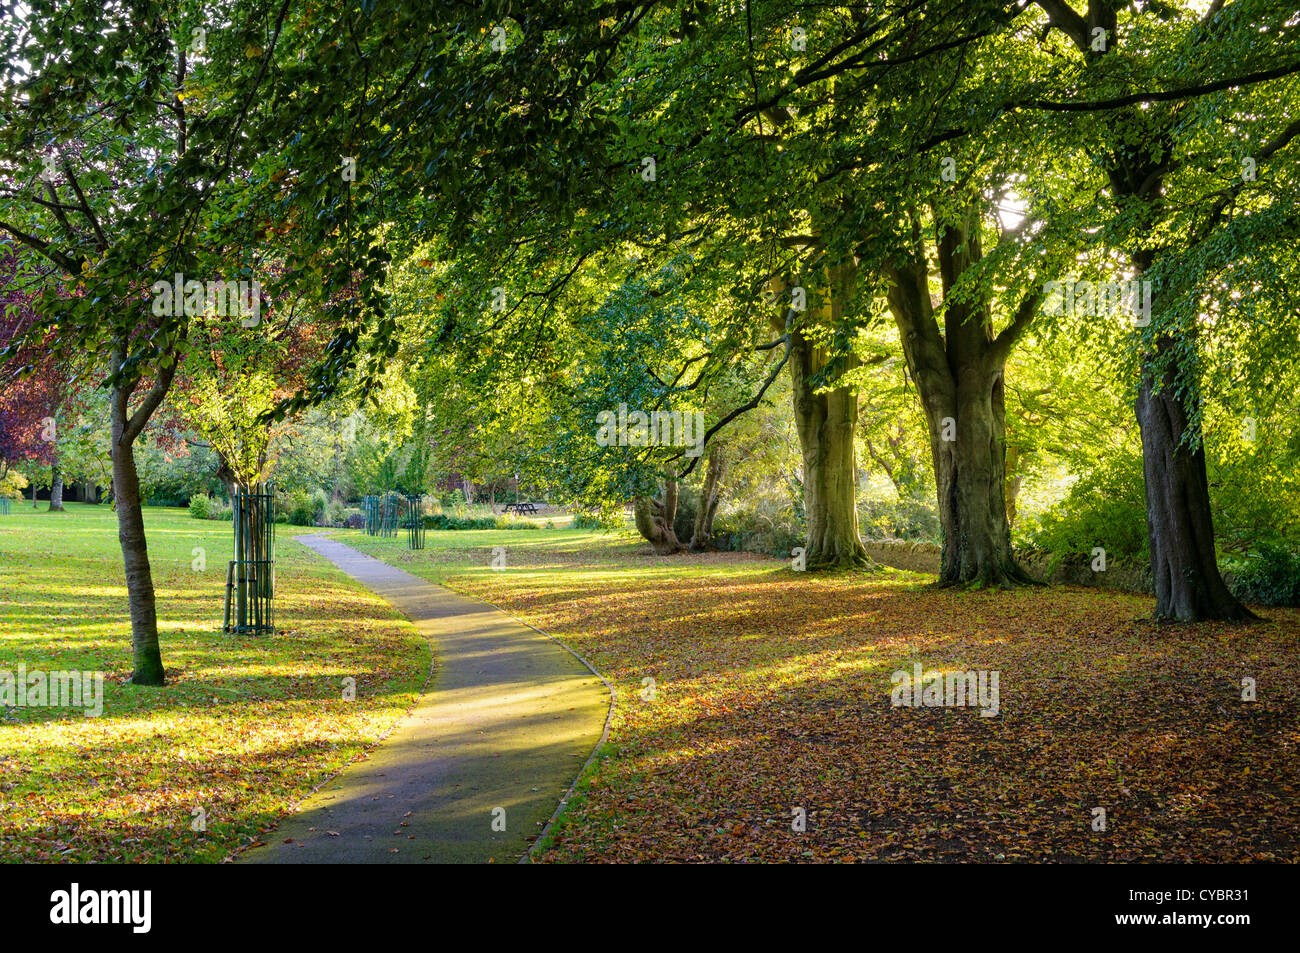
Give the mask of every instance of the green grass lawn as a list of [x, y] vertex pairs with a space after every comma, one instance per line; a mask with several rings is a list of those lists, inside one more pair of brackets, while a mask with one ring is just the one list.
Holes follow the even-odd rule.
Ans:
[[[898, 860], [1201, 861], [1300, 860], [1300, 611], [1266, 608], [1261, 624], [1156, 625], [1150, 598], [1074, 587], [985, 593], [934, 589], [929, 577], [891, 570], [872, 576], [794, 574], [785, 562], [741, 553], [657, 558], [638, 539], [571, 530], [429, 532], [425, 551], [410, 552], [404, 534], [388, 540], [336, 529], [330, 535], [416, 574], [484, 599], [569, 643], [610, 680], [619, 698], [610, 738], [540, 858], [544, 860]], [[46, 709], [0, 710], [0, 858], [217, 860], [254, 836], [312, 787], [379, 738], [411, 701], [428, 668], [428, 650], [395, 612], [287, 537], [294, 530], [279, 526], [280, 637], [234, 640], [218, 632], [229, 525], [190, 520], [182, 511], [147, 510], [169, 684], [161, 690], [129, 686], [129, 633], [113, 517], [106, 508], [75, 507], [65, 516], [20, 510], [0, 519], [0, 668], [99, 668], [108, 674], [104, 717]], [[974, 708], [901, 708], [890, 705], [891, 675], [916, 663], [927, 669], [999, 671], [1000, 713], [985, 719]], [[358, 701], [342, 702], [339, 684], [346, 674], [358, 678]], [[189, 830], [197, 806], [209, 813], [207, 833]], [[1256, 680], [1257, 701], [1242, 701], [1241, 678]], [[196, 545], [206, 549], [206, 571], [191, 569]], [[1097, 807], [1107, 811], [1107, 830], [1091, 829]], [[806, 812], [806, 831], [791, 829], [794, 809]], [[504, 569], [492, 568], [497, 548], [504, 548]]]
[[[576, 531], [431, 532], [425, 552], [408, 552], [405, 541], [340, 530], [335, 537], [414, 573], [493, 603], [569, 643], [612, 682], [619, 698], [609, 744], [588, 773], [542, 860], [557, 861], [669, 860], [1300, 861], [1300, 611], [1258, 608], [1267, 621], [1256, 624], [1159, 625], [1150, 621], [1151, 597], [1070, 587], [983, 592], [935, 590], [930, 577], [890, 570], [873, 576], [796, 574], [782, 561], [744, 554], [655, 557], [641, 541]], [[904, 708], [891, 705], [892, 673], [928, 669], [998, 671], [1001, 713], [985, 718], [973, 708]], [[1242, 701], [1241, 678], [1256, 679], [1258, 700]], [[505, 546], [505, 569], [491, 569], [492, 549]], [[794, 808], [806, 811], [806, 831], [791, 830]], [[1096, 808], [1106, 810], [1106, 831], [1092, 829]]]
[[[97, 718], [64, 709], [0, 707], [0, 860], [151, 861], [220, 859], [263, 829], [320, 783], [378, 741], [412, 703], [430, 670], [430, 647], [395, 610], [290, 538], [290, 527], [277, 526], [277, 621], [285, 631], [273, 638], [236, 638], [220, 633], [225, 568], [232, 551], [230, 523], [192, 520], [183, 509], [146, 508], [145, 514], [168, 685], [160, 689], [130, 686], [130, 632], [115, 516], [107, 506], [69, 505], [67, 514], [48, 514], [43, 503], [37, 511], [20, 504], [0, 518], [0, 669], [103, 671], [105, 679], [104, 715]], [[356, 679], [356, 701], [343, 701], [342, 679]], [[205, 813], [207, 831], [192, 831], [199, 808]]]

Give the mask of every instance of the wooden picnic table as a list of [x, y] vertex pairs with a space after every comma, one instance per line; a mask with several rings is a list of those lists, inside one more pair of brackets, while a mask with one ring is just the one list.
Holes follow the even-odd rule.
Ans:
[[539, 511], [533, 503], [526, 501], [507, 504], [505, 508], [506, 513], [514, 512], [521, 514], [526, 513], [533, 514]]

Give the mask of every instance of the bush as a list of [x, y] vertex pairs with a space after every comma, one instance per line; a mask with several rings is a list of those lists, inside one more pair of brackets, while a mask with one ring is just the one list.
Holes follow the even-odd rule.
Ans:
[[306, 490], [296, 490], [289, 494], [286, 500], [285, 510], [283, 514], [289, 524], [297, 526], [312, 526], [315, 521], [315, 501]]
[[329, 510], [331, 505], [328, 493], [321, 489], [317, 489], [311, 493], [312, 509], [312, 525], [324, 525], [329, 522]]
[[464, 491], [459, 488], [439, 494], [439, 500], [441, 506], [452, 508], [465, 505], [467, 501]]
[[434, 530], [477, 530], [492, 529], [515, 530], [540, 529], [538, 524], [508, 516], [461, 516], [441, 514], [425, 515], [424, 519], [426, 528]]
[[1126, 558], [1141, 562], [1149, 560], [1143, 472], [1141, 454], [1126, 454], [1112, 459], [1107, 465], [1086, 474], [1073, 484], [1063, 499], [1041, 515], [1038, 520], [1018, 520], [1015, 532], [1017, 545], [1062, 555], [1069, 553], [1090, 553], [1094, 547], [1104, 547], [1108, 559]]
[[212, 518], [211, 513], [211, 502], [210, 498], [204, 495], [196, 495], [190, 498], [188, 509], [190, 517], [194, 519], [202, 519], [204, 520]]
[[695, 520], [698, 508], [699, 496], [699, 488], [692, 488], [682, 487], [679, 493], [673, 527], [675, 535], [682, 544], [689, 544], [693, 536]]
[[1232, 579], [1232, 589], [1240, 600], [1272, 606], [1300, 606], [1300, 553], [1280, 544], [1264, 542], [1245, 558], [1240, 560], [1225, 560], [1225, 568]]
[[427, 529], [440, 530], [470, 530], [497, 529], [497, 520], [493, 517], [478, 517], [437, 514], [425, 517], [425, 524]]
[[806, 532], [804, 524], [798, 517], [792, 503], [767, 502], [748, 506], [735, 505], [720, 509], [715, 516], [713, 528], [713, 544], [720, 550], [755, 552], [779, 556], [788, 556], [793, 548], [804, 545]]
[[912, 541], [940, 542], [941, 530], [935, 499], [905, 498], [901, 499], [896, 496], [889, 498], [865, 500], [858, 505], [861, 536], [870, 539], [902, 539]]
[[357, 512], [349, 512], [342, 521], [344, 527], [350, 529], [363, 529], [365, 525], [365, 518], [364, 514]]
[[223, 500], [214, 500], [210, 504], [208, 519], [229, 522], [232, 520], [233, 508], [231, 504]]

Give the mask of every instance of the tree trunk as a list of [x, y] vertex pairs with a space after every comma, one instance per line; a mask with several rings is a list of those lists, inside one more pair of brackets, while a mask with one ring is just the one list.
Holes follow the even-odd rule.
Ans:
[[[1255, 618], [1227, 589], [1218, 571], [1202, 435], [1178, 397], [1180, 383], [1196, 404], [1194, 343], [1164, 335], [1141, 358], [1141, 374], [1135, 410], [1141, 432], [1151, 568], [1156, 595], [1155, 617], [1183, 621], [1211, 619], [1239, 620]], [[1109, 132], [1095, 153], [1108, 177], [1116, 213], [1130, 220], [1134, 236], [1162, 236], [1166, 214], [1164, 179], [1170, 171], [1186, 163], [1186, 156], [1175, 155], [1173, 130], [1180, 120], [1175, 111], [1132, 108], [1109, 116]], [[1117, 56], [1117, 42], [1094, 51], [1088, 43], [1092, 27], [1100, 27], [1110, 37], [1116, 37], [1116, 5], [1090, 5], [1087, 24], [1071, 13], [1066, 5], [1040, 3], [1051, 23], [1070, 37], [1086, 60]], [[1162, 249], [1141, 243], [1129, 256], [1137, 279], [1151, 272]], [[1208, 239], [1218, 216], [1211, 216], [1204, 231], [1193, 235], [1188, 248]]]
[[1017, 503], [1018, 495], [1022, 485], [1023, 477], [1018, 471], [1020, 452], [1017, 447], [1011, 446], [1006, 448], [1006, 460], [1005, 469], [1007, 522], [1009, 526], [1014, 526], [1017, 513]]
[[63, 503], [64, 481], [57, 462], [52, 465], [51, 474], [51, 492], [49, 512], [61, 512], [65, 509]]
[[714, 517], [721, 493], [720, 482], [725, 464], [721, 445], [715, 442], [710, 448], [705, 479], [701, 489], [689, 550], [694, 553], [705, 552], [711, 544], [712, 528]]
[[807, 536], [805, 551], [806, 569], [874, 569], [875, 565], [861, 542], [856, 504], [856, 466], [854, 444], [857, 416], [857, 395], [849, 386], [819, 393], [810, 379], [823, 367], [824, 355], [797, 330], [792, 333], [790, 364], [794, 395], [794, 412], [802, 452], [804, 501]]
[[676, 479], [670, 477], [666, 481], [662, 497], [653, 498], [641, 496], [634, 499], [634, 519], [638, 530], [651, 544], [657, 555], [673, 555], [684, 549], [673, 528], [677, 505], [678, 487]]
[[[919, 248], [907, 264], [890, 269], [889, 304], [899, 329], [909, 370], [918, 390], [928, 423], [943, 540], [939, 585], [1011, 586], [1036, 582], [1017, 564], [1012, 551], [1006, 499], [1004, 372], [1006, 358], [1037, 307], [1037, 295], [1023, 299], [1011, 324], [995, 338], [988, 302], [948, 299], [941, 334], [930, 301], [928, 270]], [[979, 261], [978, 220], [973, 213], [965, 228], [941, 225], [936, 245], [945, 294], [953, 288], [963, 272]]]
[[958, 378], [952, 412], [937, 420], [927, 412], [933, 452], [943, 543], [939, 581], [941, 585], [1009, 586], [1034, 582], [1017, 564], [1012, 550], [1005, 494], [1005, 456], [1003, 375], [1000, 368], [994, 373], [969, 369]]
[[[129, 390], [119, 386], [114, 388], [111, 395], [111, 444], [114, 498], [119, 528], [119, 540], [123, 556], [131, 622], [134, 669], [131, 680], [133, 684], [157, 686], [165, 683], [158, 636], [155, 597], [143, 521], [138, 474], [133, 454], [134, 434], [128, 433], [129, 425], [128, 412]], [[122, 367], [124, 354], [114, 354], [113, 368]]]
[[[1156, 599], [1155, 618], [1182, 621], [1196, 621], [1208, 619], [1241, 620], [1258, 618], [1235, 598], [1224, 583], [1218, 569], [1204, 449], [1197, 439], [1194, 450], [1183, 442], [1190, 425], [1187, 408], [1176, 392], [1177, 369], [1171, 362], [1157, 390], [1150, 365], [1144, 359], [1143, 378], [1135, 406], [1143, 443], [1143, 461], [1151, 567]], [[1179, 346], [1171, 337], [1161, 337], [1157, 354], [1165, 353]]]

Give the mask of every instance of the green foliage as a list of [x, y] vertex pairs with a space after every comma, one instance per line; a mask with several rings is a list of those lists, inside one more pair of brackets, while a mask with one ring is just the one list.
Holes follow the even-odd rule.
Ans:
[[426, 528], [433, 530], [478, 530], [493, 529], [518, 530], [541, 529], [539, 525], [530, 521], [504, 516], [461, 516], [442, 514], [433, 514], [424, 517]]
[[223, 491], [223, 486], [215, 477], [216, 461], [211, 451], [202, 447], [183, 447], [176, 450], [167, 450], [160, 442], [150, 439], [141, 439], [136, 446], [136, 458], [142, 496], [146, 502], [156, 505], [184, 505], [192, 495]]
[[792, 503], [782, 503], [768, 500], [755, 505], [736, 505], [720, 508], [714, 519], [713, 543], [720, 550], [759, 552], [784, 557], [789, 555], [793, 548], [804, 545], [805, 528]]
[[195, 495], [190, 499], [188, 508], [191, 518], [205, 520], [210, 518], [210, 499], [204, 495]]
[[12, 500], [21, 499], [23, 490], [29, 485], [28, 479], [16, 469], [9, 467], [5, 467], [4, 472], [0, 474], [0, 496]]
[[1225, 560], [1226, 567], [1233, 580], [1233, 591], [1241, 600], [1272, 606], [1300, 606], [1300, 552], [1284, 545], [1262, 542], [1244, 558]]
[[900, 539], [939, 542], [941, 535], [941, 529], [934, 498], [913, 496], [903, 497], [892, 496], [860, 501], [858, 505], [860, 534], [866, 539]]
[[277, 511], [286, 517], [289, 524], [297, 526], [309, 526], [316, 525], [328, 501], [324, 494], [320, 491], [311, 492], [304, 489], [298, 489], [286, 494], [277, 495]]
[[625, 527], [627, 521], [622, 509], [615, 507], [609, 507], [601, 510], [583, 511], [574, 512], [571, 528], [604, 532], [617, 532]]
[[1080, 477], [1071, 487], [1062, 501], [1035, 519], [1028, 518], [1017, 523], [1016, 535], [1021, 543], [1054, 553], [1089, 553], [1095, 546], [1105, 548], [1108, 558], [1129, 558], [1145, 560], [1149, 558], [1142, 461], [1140, 456], [1130, 452], [1115, 457]]

